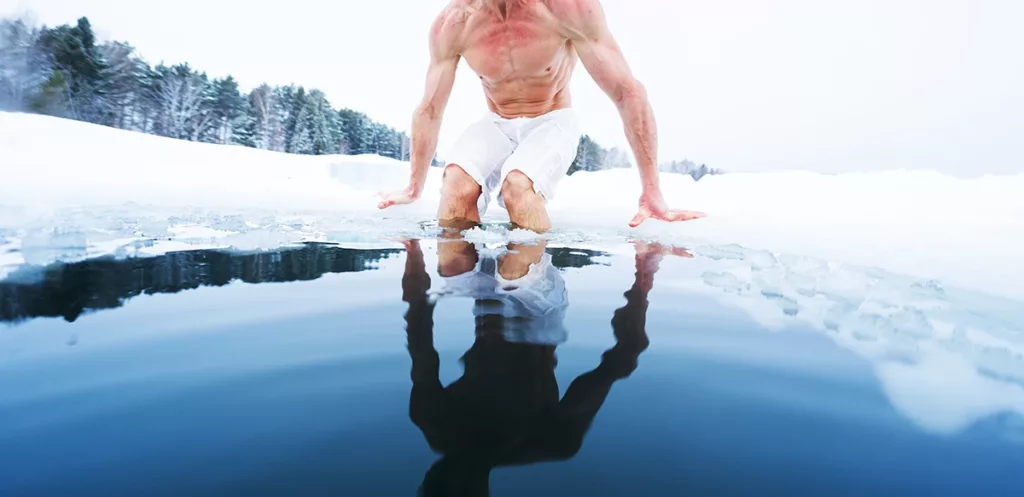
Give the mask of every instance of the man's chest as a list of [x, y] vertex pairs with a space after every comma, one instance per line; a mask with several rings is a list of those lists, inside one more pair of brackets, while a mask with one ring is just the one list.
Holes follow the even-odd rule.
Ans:
[[503, 79], [541, 75], [551, 70], [568, 52], [568, 45], [565, 38], [550, 21], [540, 16], [522, 14], [503, 22], [496, 18], [471, 22], [465, 34], [463, 56], [469, 66], [484, 79], [499, 81]]

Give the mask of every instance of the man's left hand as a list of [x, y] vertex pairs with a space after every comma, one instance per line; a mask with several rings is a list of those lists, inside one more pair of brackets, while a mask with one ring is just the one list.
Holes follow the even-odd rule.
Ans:
[[629, 226], [634, 228], [638, 226], [648, 219], [656, 219], [670, 222], [696, 220], [707, 216], [705, 213], [696, 211], [680, 210], [669, 209], [663, 197], [659, 191], [654, 193], [644, 193], [641, 197], [639, 203], [639, 209], [637, 215], [630, 221]]

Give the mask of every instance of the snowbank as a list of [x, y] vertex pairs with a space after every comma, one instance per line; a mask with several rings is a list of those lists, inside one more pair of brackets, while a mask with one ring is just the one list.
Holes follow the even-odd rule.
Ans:
[[[431, 220], [436, 210], [441, 171], [432, 168], [424, 198], [416, 204], [379, 212], [375, 192], [404, 187], [409, 165], [375, 156], [294, 156], [239, 147], [192, 143], [42, 116], [0, 113], [0, 246], [19, 246], [20, 258], [34, 263], [95, 253], [97, 247], [133, 241], [135, 249], [171, 242], [253, 248], [302, 240], [363, 241], [421, 231], [419, 222]], [[663, 189], [672, 206], [707, 211], [710, 218], [681, 224], [650, 222], [633, 231], [628, 228], [640, 187], [633, 169], [578, 174], [565, 179], [550, 207], [556, 241], [598, 244], [636, 236], [686, 244], [699, 252], [728, 244], [852, 263], [1016, 298], [1024, 296], [1024, 174], [963, 179], [928, 171], [895, 171], [830, 176], [800, 171], [706, 177], [698, 183], [683, 175], [663, 175]], [[494, 202], [486, 220], [507, 221], [507, 216]]]

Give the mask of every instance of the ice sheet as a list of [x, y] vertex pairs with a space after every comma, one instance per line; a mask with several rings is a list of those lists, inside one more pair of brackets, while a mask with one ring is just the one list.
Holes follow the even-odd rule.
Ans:
[[672, 280], [661, 280], [658, 284], [709, 297], [744, 312], [766, 329], [779, 332], [806, 329], [817, 332], [869, 362], [894, 406], [924, 429], [939, 434], [959, 433], [981, 420], [1011, 413], [1024, 420], [1024, 309], [1018, 301], [967, 290], [946, 288], [937, 280], [908, 277], [879, 269], [792, 255], [778, 255], [736, 246], [724, 246], [705, 249], [702, 256], [711, 263], [699, 266], [703, 272]]

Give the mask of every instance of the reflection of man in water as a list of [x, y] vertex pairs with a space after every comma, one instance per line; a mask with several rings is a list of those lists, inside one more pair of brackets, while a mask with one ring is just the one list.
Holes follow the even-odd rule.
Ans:
[[446, 282], [441, 294], [475, 297], [476, 341], [463, 357], [464, 376], [445, 388], [438, 379], [439, 357], [433, 346], [433, 303], [427, 298], [430, 282], [418, 242], [407, 242], [408, 255], [403, 283], [403, 298], [410, 306], [406, 316], [413, 385], [410, 401], [410, 417], [422, 431], [432, 449], [443, 455], [427, 473], [420, 492], [426, 496], [464, 496], [489, 495], [489, 475], [493, 468], [569, 459], [579, 451], [584, 436], [615, 381], [629, 376], [637, 366], [638, 356], [649, 345], [645, 330], [647, 299], [663, 251], [657, 246], [637, 245], [635, 284], [626, 293], [627, 304], [615, 312], [612, 322], [617, 344], [603, 354], [600, 366], [574, 380], [561, 400], [554, 372], [556, 362], [555, 347], [566, 339], [562, 318], [567, 303], [565, 286], [542, 246], [514, 246], [500, 258], [482, 257], [468, 242], [442, 242], [439, 251], [439, 272]]

